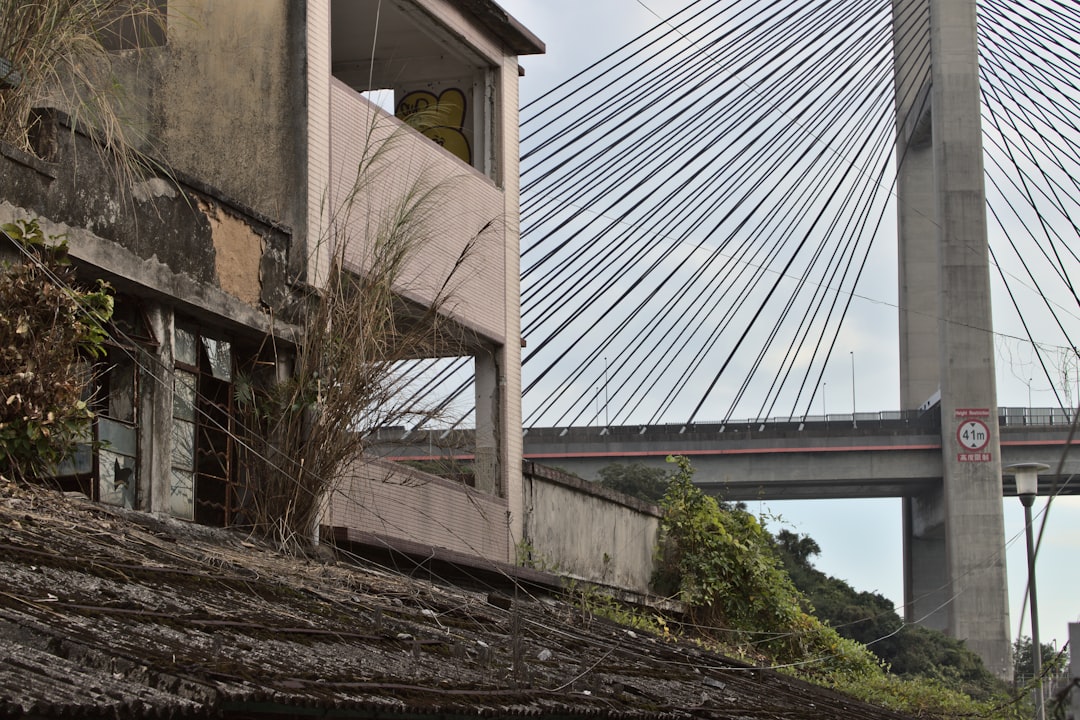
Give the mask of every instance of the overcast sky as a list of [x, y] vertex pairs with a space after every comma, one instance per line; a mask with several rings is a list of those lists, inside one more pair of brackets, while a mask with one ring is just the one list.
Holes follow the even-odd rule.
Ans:
[[[500, 4], [546, 43], [547, 55], [520, 58], [526, 74], [520, 81], [523, 104], [560, 83], [682, 6], [678, 0], [498, 0]], [[881, 592], [899, 605], [903, 600], [900, 500], [772, 502], [751, 508], [783, 519], [769, 521], [774, 531], [782, 525], [813, 537], [823, 549], [816, 566], [826, 572], [849, 581], [858, 589]], [[862, 313], [844, 333], [843, 361], [825, 379], [832, 387], [825, 399], [840, 412], [857, 397], [860, 411], [898, 408], [897, 340], [870, 334], [867, 329], [882, 321], [895, 326], [895, 263], [864, 282], [861, 294], [866, 297]], [[1080, 498], [1062, 498], [1054, 503], [1038, 562], [1041, 634], [1044, 641], [1067, 639], [1067, 623], [1080, 621], [1080, 576], [1073, 570], [1080, 547]], [[1027, 406], [1029, 393], [1033, 406], [1054, 405], [1047, 383], [1030, 379], [1030, 351], [1021, 344], [998, 343], [999, 406]], [[1016, 498], [1004, 499], [1013, 635], [1017, 633], [1026, 576], [1022, 510]], [[856, 355], [858, 390], [852, 387], [849, 351]], [[1022, 634], [1031, 634], [1026, 620]]]

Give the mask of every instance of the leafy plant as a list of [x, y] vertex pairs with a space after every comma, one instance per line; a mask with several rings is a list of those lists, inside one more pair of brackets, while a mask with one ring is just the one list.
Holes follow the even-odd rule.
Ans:
[[1018, 720], [1031, 717], [1030, 713], [1021, 705], [1006, 697], [998, 696], [977, 700], [942, 682], [926, 678], [907, 678], [884, 672], [855, 679], [840, 676], [817, 678], [817, 682], [869, 703], [917, 717], [948, 718], [985, 718], [989, 720]]
[[631, 606], [613, 597], [607, 592], [587, 583], [571, 582], [567, 589], [568, 597], [586, 619], [592, 616], [604, 618], [620, 625], [652, 634], [666, 641], [673, 641], [677, 638], [672, 632], [667, 619], [661, 613], [643, 608]]
[[803, 600], [790, 581], [772, 547], [772, 539], [755, 517], [741, 508], [724, 508], [692, 483], [693, 470], [686, 457], [669, 458], [678, 468], [660, 505], [664, 513], [661, 523], [658, 570], [654, 581], [660, 591], [676, 594], [689, 608], [694, 623], [718, 632], [725, 628], [730, 636], [739, 638], [745, 652], [763, 654], [782, 664], [815, 660], [806, 667], [813, 672], [833, 671], [859, 676], [875, 671], [877, 662], [865, 648], [842, 637], [806, 612]]
[[0, 264], [0, 306], [6, 309], [0, 316], [0, 397], [5, 398], [0, 410], [0, 473], [24, 480], [42, 476], [64, 459], [86, 435], [93, 416], [84, 397], [90, 378], [85, 360], [104, 356], [105, 325], [112, 315], [113, 303], [110, 288], [100, 280], [95, 289], [79, 289], [67, 252], [66, 242], [61, 238], [46, 239], [36, 220], [0, 226], [12, 246], [25, 254], [25, 260]]
[[559, 572], [559, 565], [543, 553], [537, 551], [532, 542], [528, 538], [524, 538], [515, 544], [515, 561], [517, 565], [534, 569], [546, 572], [555, 573]]

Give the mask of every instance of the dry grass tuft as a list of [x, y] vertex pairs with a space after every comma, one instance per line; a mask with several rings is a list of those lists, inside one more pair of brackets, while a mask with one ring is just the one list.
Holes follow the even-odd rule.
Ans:
[[34, 108], [54, 107], [70, 115], [77, 126], [94, 136], [120, 176], [129, 176], [144, 163], [134, 148], [139, 147], [124, 119], [125, 98], [113, 72], [116, 61], [158, 42], [163, 37], [165, 17], [154, 0], [0, 0], [0, 140], [29, 152], [35, 152], [33, 140], [39, 121]]

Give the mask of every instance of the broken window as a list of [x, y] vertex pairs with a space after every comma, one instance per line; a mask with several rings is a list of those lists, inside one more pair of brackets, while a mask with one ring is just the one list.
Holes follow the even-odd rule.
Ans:
[[136, 492], [136, 465], [138, 456], [137, 421], [137, 409], [136, 404], [138, 381], [135, 361], [132, 355], [121, 351], [109, 351], [110, 364], [103, 374], [100, 391], [103, 395], [96, 422], [97, 439], [99, 444], [97, 459], [97, 499], [105, 503], [130, 508], [134, 507]]
[[[91, 498], [95, 498], [95, 457], [93, 451], [93, 442], [95, 438], [95, 429], [93, 425], [87, 425], [83, 436], [77, 439], [79, 443], [74, 453], [65, 458], [53, 471], [53, 479], [61, 490], [68, 492], [80, 492]], [[78, 374], [84, 378], [82, 400], [92, 407], [96, 390], [94, 379], [94, 366], [88, 360], [78, 362]]]
[[420, 10], [406, 4], [379, 2], [375, 0], [333, 0], [332, 5], [331, 32], [333, 75], [401, 119], [460, 159], [496, 180], [497, 160], [494, 141], [497, 69], [478, 52]]
[[139, 454], [138, 431], [138, 406], [140, 391], [140, 354], [157, 346], [138, 300], [125, 295], [115, 297], [114, 312], [108, 328], [107, 353], [104, 358], [94, 362], [87, 360], [79, 364], [86, 378], [84, 399], [94, 412], [94, 422], [87, 426], [85, 440], [56, 470], [57, 479], [62, 489], [78, 491], [99, 502], [130, 508], [135, 506], [137, 494], [137, 465]]
[[177, 323], [174, 335], [174, 356], [176, 369], [174, 376], [171, 470], [168, 502], [169, 512], [175, 516], [205, 524], [222, 526], [231, 524], [240, 506], [235, 471], [235, 455], [233, 397], [233, 348], [229, 341], [204, 334], [190, 326]]

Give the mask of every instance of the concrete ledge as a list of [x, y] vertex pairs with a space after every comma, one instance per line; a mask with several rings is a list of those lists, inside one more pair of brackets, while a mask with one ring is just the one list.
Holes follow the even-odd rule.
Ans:
[[51, 221], [30, 209], [15, 206], [5, 201], [0, 201], [0, 223], [36, 217], [45, 235], [63, 235], [67, 237], [71, 256], [80, 262], [91, 266], [118, 290], [136, 290], [141, 294], [148, 294], [165, 303], [172, 304], [184, 312], [236, 331], [254, 330], [294, 344], [299, 340], [302, 330], [297, 326], [279, 321], [221, 290], [174, 271], [154, 258], [144, 260], [128, 250], [85, 229]]
[[58, 167], [56, 164], [47, 162], [31, 154], [5, 142], [0, 142], [0, 154], [35, 171], [44, 176], [50, 179], [55, 179], [58, 175]]
[[657, 517], [661, 517], [661, 511], [657, 506], [628, 495], [602, 487], [595, 483], [548, 466], [538, 464], [530, 460], [524, 460], [523, 465], [523, 472], [528, 475], [548, 481], [643, 513]]

